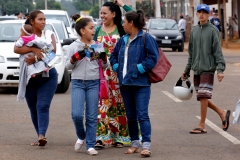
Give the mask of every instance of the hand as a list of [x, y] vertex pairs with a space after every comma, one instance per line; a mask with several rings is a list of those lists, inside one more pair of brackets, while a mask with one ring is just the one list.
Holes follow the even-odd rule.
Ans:
[[43, 55], [41, 49], [35, 47], [31, 47], [33, 53], [37, 56], [38, 60], [40, 60], [45, 57]]
[[183, 80], [185, 80], [189, 78], [190, 77], [189, 73], [187, 73], [183, 72], [181, 77], [182, 77]]
[[85, 50], [83, 50], [75, 52], [71, 58], [74, 62], [75, 62], [84, 58], [86, 55], [84, 51]]
[[122, 7], [125, 5], [122, 0], [114, 0], [114, 3], [119, 6]]
[[28, 55], [25, 59], [25, 61], [27, 64], [28, 65], [34, 64], [35, 62], [35, 55], [33, 54], [28, 54]]
[[101, 58], [103, 62], [106, 62], [107, 60], [107, 56], [105, 52], [101, 52], [99, 56], [100, 60]]
[[224, 77], [224, 74], [222, 73], [218, 73], [217, 75], [219, 83], [220, 82], [221, 82]]

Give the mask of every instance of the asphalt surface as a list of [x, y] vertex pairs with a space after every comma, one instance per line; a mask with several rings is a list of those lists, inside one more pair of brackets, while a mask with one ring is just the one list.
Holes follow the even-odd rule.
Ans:
[[[152, 139], [151, 148], [152, 156], [148, 159], [165, 160], [222, 160], [239, 159], [240, 155], [240, 144], [235, 144], [230, 141], [232, 136], [240, 141], [240, 125], [232, 125], [233, 116], [230, 117], [230, 126], [228, 131], [222, 135], [206, 124], [207, 134], [195, 135], [189, 134], [190, 130], [198, 126], [199, 119], [195, 116], [199, 116], [200, 108], [194, 94], [190, 101], [176, 102], [171, 98], [162, 92], [173, 94], [173, 87], [177, 80], [181, 75], [187, 61], [187, 52], [182, 53], [165, 50], [166, 54], [173, 66], [165, 80], [161, 83], [153, 84], [149, 109], [149, 114], [151, 119], [152, 129]], [[70, 96], [70, 89], [64, 94], [55, 94], [51, 107], [50, 116], [50, 122], [46, 137], [49, 139], [46, 147], [30, 146], [30, 143], [37, 138], [31, 120], [29, 111], [26, 102], [22, 103], [16, 102], [17, 89], [0, 89], [0, 160], [16, 160], [41, 159], [51, 160], [60, 159], [64, 160], [81, 159], [105, 159], [114, 160], [137, 159], [141, 158], [139, 153], [129, 155], [123, 154], [127, 150], [127, 146], [123, 148], [115, 148], [107, 145], [103, 150], [99, 150], [99, 154], [96, 156], [87, 155], [85, 145], [79, 153], [74, 152], [74, 145], [77, 139], [71, 117]], [[215, 78], [213, 96], [212, 101], [224, 109], [235, 110], [235, 106], [240, 96], [240, 68], [232, 64], [240, 61], [240, 55], [228, 53], [226, 56], [227, 67], [224, 80], [220, 83], [216, 81], [216, 75]], [[209, 109], [207, 115], [207, 119], [221, 129], [221, 121], [217, 114]], [[227, 132], [227, 139], [223, 136]], [[193, 76], [191, 75], [191, 81]]]

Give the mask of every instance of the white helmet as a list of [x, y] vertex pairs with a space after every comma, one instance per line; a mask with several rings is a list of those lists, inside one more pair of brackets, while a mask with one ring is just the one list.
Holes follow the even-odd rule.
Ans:
[[181, 77], [180, 78], [177, 82], [173, 88], [173, 94], [178, 98], [182, 100], [187, 100], [191, 99], [191, 98], [193, 94], [193, 84], [187, 79], [185, 80], [186, 82], [187, 87], [182, 86], [182, 83], [183, 81]]

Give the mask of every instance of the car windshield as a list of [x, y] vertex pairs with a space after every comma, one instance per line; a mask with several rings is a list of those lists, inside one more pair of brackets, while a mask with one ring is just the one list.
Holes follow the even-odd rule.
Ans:
[[[20, 23], [3, 23], [1, 24], [0, 25], [0, 42], [14, 42], [18, 40], [20, 36], [20, 31], [22, 24]], [[48, 24], [47, 23], [44, 30], [50, 30], [54, 32], [54, 30], [52, 26]]]
[[46, 19], [52, 19], [59, 20], [63, 21], [66, 27], [70, 27], [69, 23], [66, 16], [62, 15], [56, 15], [44, 14]]
[[178, 26], [176, 22], [173, 20], [152, 20], [150, 24], [150, 29], [163, 30], [178, 30]]
[[67, 39], [66, 35], [65, 34], [64, 27], [63, 29], [64, 26], [60, 23], [52, 23], [54, 27], [55, 28], [60, 40]]

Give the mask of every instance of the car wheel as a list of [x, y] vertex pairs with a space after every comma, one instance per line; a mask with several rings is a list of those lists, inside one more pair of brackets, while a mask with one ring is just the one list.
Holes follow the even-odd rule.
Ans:
[[178, 52], [183, 52], [184, 50], [184, 45], [182, 45], [182, 46], [178, 48]]
[[63, 77], [61, 83], [58, 85], [57, 90], [58, 93], [64, 93], [68, 90], [70, 83], [70, 77], [67, 69], [65, 68]]
[[176, 48], [172, 48], [172, 51], [176, 51], [178, 49]]

